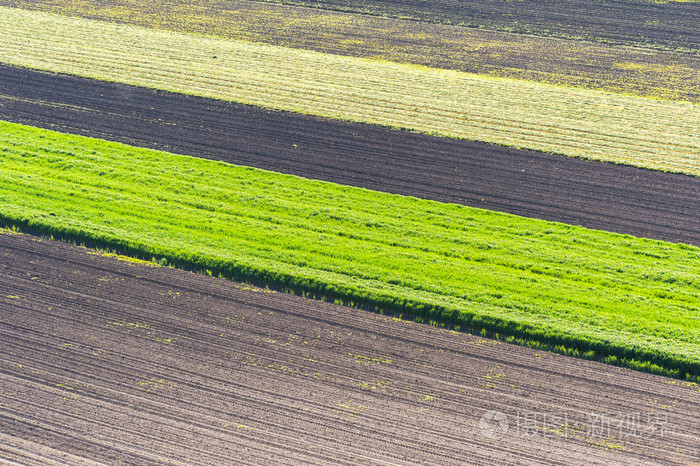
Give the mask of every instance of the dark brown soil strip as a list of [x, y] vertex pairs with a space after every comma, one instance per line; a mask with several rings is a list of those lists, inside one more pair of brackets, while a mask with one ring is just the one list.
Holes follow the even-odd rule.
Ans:
[[568, 464], [687, 464], [700, 455], [700, 396], [697, 385], [511, 345], [464, 334], [177, 270], [129, 263], [82, 248], [23, 235], [0, 233], [0, 457], [23, 464], [46, 464], [50, 460], [73, 464], [91, 460], [107, 463], [150, 464], [170, 462], [221, 464], [465, 464], [469, 463]]
[[700, 245], [700, 178], [577, 159], [480, 143], [432, 136], [262, 109], [233, 103], [167, 93], [129, 86], [2, 66], [0, 70], [0, 119], [185, 154], [387, 192], [467, 205], [650, 238]]

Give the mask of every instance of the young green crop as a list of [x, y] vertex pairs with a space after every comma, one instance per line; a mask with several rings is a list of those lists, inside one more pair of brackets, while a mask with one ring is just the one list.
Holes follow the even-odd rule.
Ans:
[[91, 21], [0, 7], [0, 62], [228, 100], [260, 106], [494, 143], [652, 168], [700, 175], [700, 106], [688, 103], [663, 101], [603, 93], [524, 81], [492, 78], [460, 72], [354, 58], [252, 43]]
[[460, 206], [376, 192], [133, 147], [0, 122], [0, 216], [5, 222], [145, 256], [165, 257], [172, 263], [201, 268], [233, 277], [257, 280], [359, 303], [369, 304], [544, 343], [636, 360], [639, 367], [651, 362], [679, 375], [700, 373], [700, 248], [638, 238]]

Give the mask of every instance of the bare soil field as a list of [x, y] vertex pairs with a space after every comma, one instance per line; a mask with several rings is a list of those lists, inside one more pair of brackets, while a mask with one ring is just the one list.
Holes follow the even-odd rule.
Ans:
[[4, 66], [0, 66], [0, 119], [147, 147], [381, 191], [467, 205], [644, 237], [700, 245], [700, 178], [577, 159], [474, 142], [432, 136], [262, 109], [228, 102], [186, 96], [123, 85]]
[[479, 28], [484, 28], [519, 33], [587, 40], [618, 44], [692, 50], [697, 53], [700, 43], [700, 36], [697, 25], [700, 21], [700, 11], [695, 0], [686, 1], [618, 0], [601, 2], [592, 0], [584, 1], [533, 0], [494, 2], [488, 0], [462, 1], [441, 0], [429, 2], [418, 0], [394, 0], [388, 1], [366, 0], [265, 0], [271, 2], [401, 18]]
[[700, 102], [700, 55], [671, 52], [519, 34], [423, 22], [243, 0], [225, 1], [200, 0], [184, 2], [172, 0], [131, 0], [126, 4], [119, 1], [97, 2], [86, 0], [39, 0], [27, 1], [0, 0], [1, 5], [140, 26], [216, 36], [312, 50], [329, 53], [416, 64], [483, 74], [582, 87], [659, 98]]
[[159, 463], [324, 464], [454, 464], [507, 462], [525, 464], [689, 464], [700, 457], [700, 388], [694, 384], [524, 348], [408, 321], [154, 265], [57, 242], [3, 232], [0, 239], [0, 457], [23, 464]]

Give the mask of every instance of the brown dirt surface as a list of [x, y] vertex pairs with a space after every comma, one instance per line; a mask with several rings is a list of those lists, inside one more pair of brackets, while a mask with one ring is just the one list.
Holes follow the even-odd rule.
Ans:
[[689, 383], [511, 345], [466, 334], [182, 271], [149, 265], [63, 243], [3, 232], [0, 240], [0, 458], [22, 464], [165, 463], [268, 464], [496, 464], [688, 464], [700, 458], [700, 387]]
[[700, 102], [700, 55], [686, 54], [524, 35], [430, 23], [239, 0], [211, 1], [142, 0], [95, 2], [91, 0], [42, 0], [24, 1], [0, 0], [0, 4], [98, 20], [260, 42], [337, 54], [417, 64], [496, 76], [522, 79], [668, 99]]
[[700, 11], [697, 0], [525, 0], [511, 1], [471, 0], [467, 1], [437, 0], [265, 0], [270, 2], [383, 16], [519, 33], [587, 40], [605, 43], [690, 50], [697, 53], [700, 48]]
[[227, 102], [180, 95], [123, 85], [4, 66], [0, 66], [0, 119], [168, 151], [381, 191], [461, 204], [643, 237], [700, 245], [700, 178], [617, 165], [589, 161], [468, 141], [446, 138], [268, 110]]

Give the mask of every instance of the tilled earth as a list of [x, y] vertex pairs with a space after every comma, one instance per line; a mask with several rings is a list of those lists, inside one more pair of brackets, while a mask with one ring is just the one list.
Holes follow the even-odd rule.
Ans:
[[700, 245], [700, 178], [522, 150], [476, 142], [436, 137], [368, 125], [356, 124], [129, 86], [0, 65], [0, 119], [157, 149], [381, 191], [467, 205], [643, 237]]
[[0, 458], [22, 464], [157, 463], [249, 463], [456, 464], [493, 462], [555, 464], [688, 464], [700, 459], [700, 389], [697, 385], [508, 344], [453, 331], [178, 270], [139, 263], [71, 245], [18, 234], [0, 233]]

